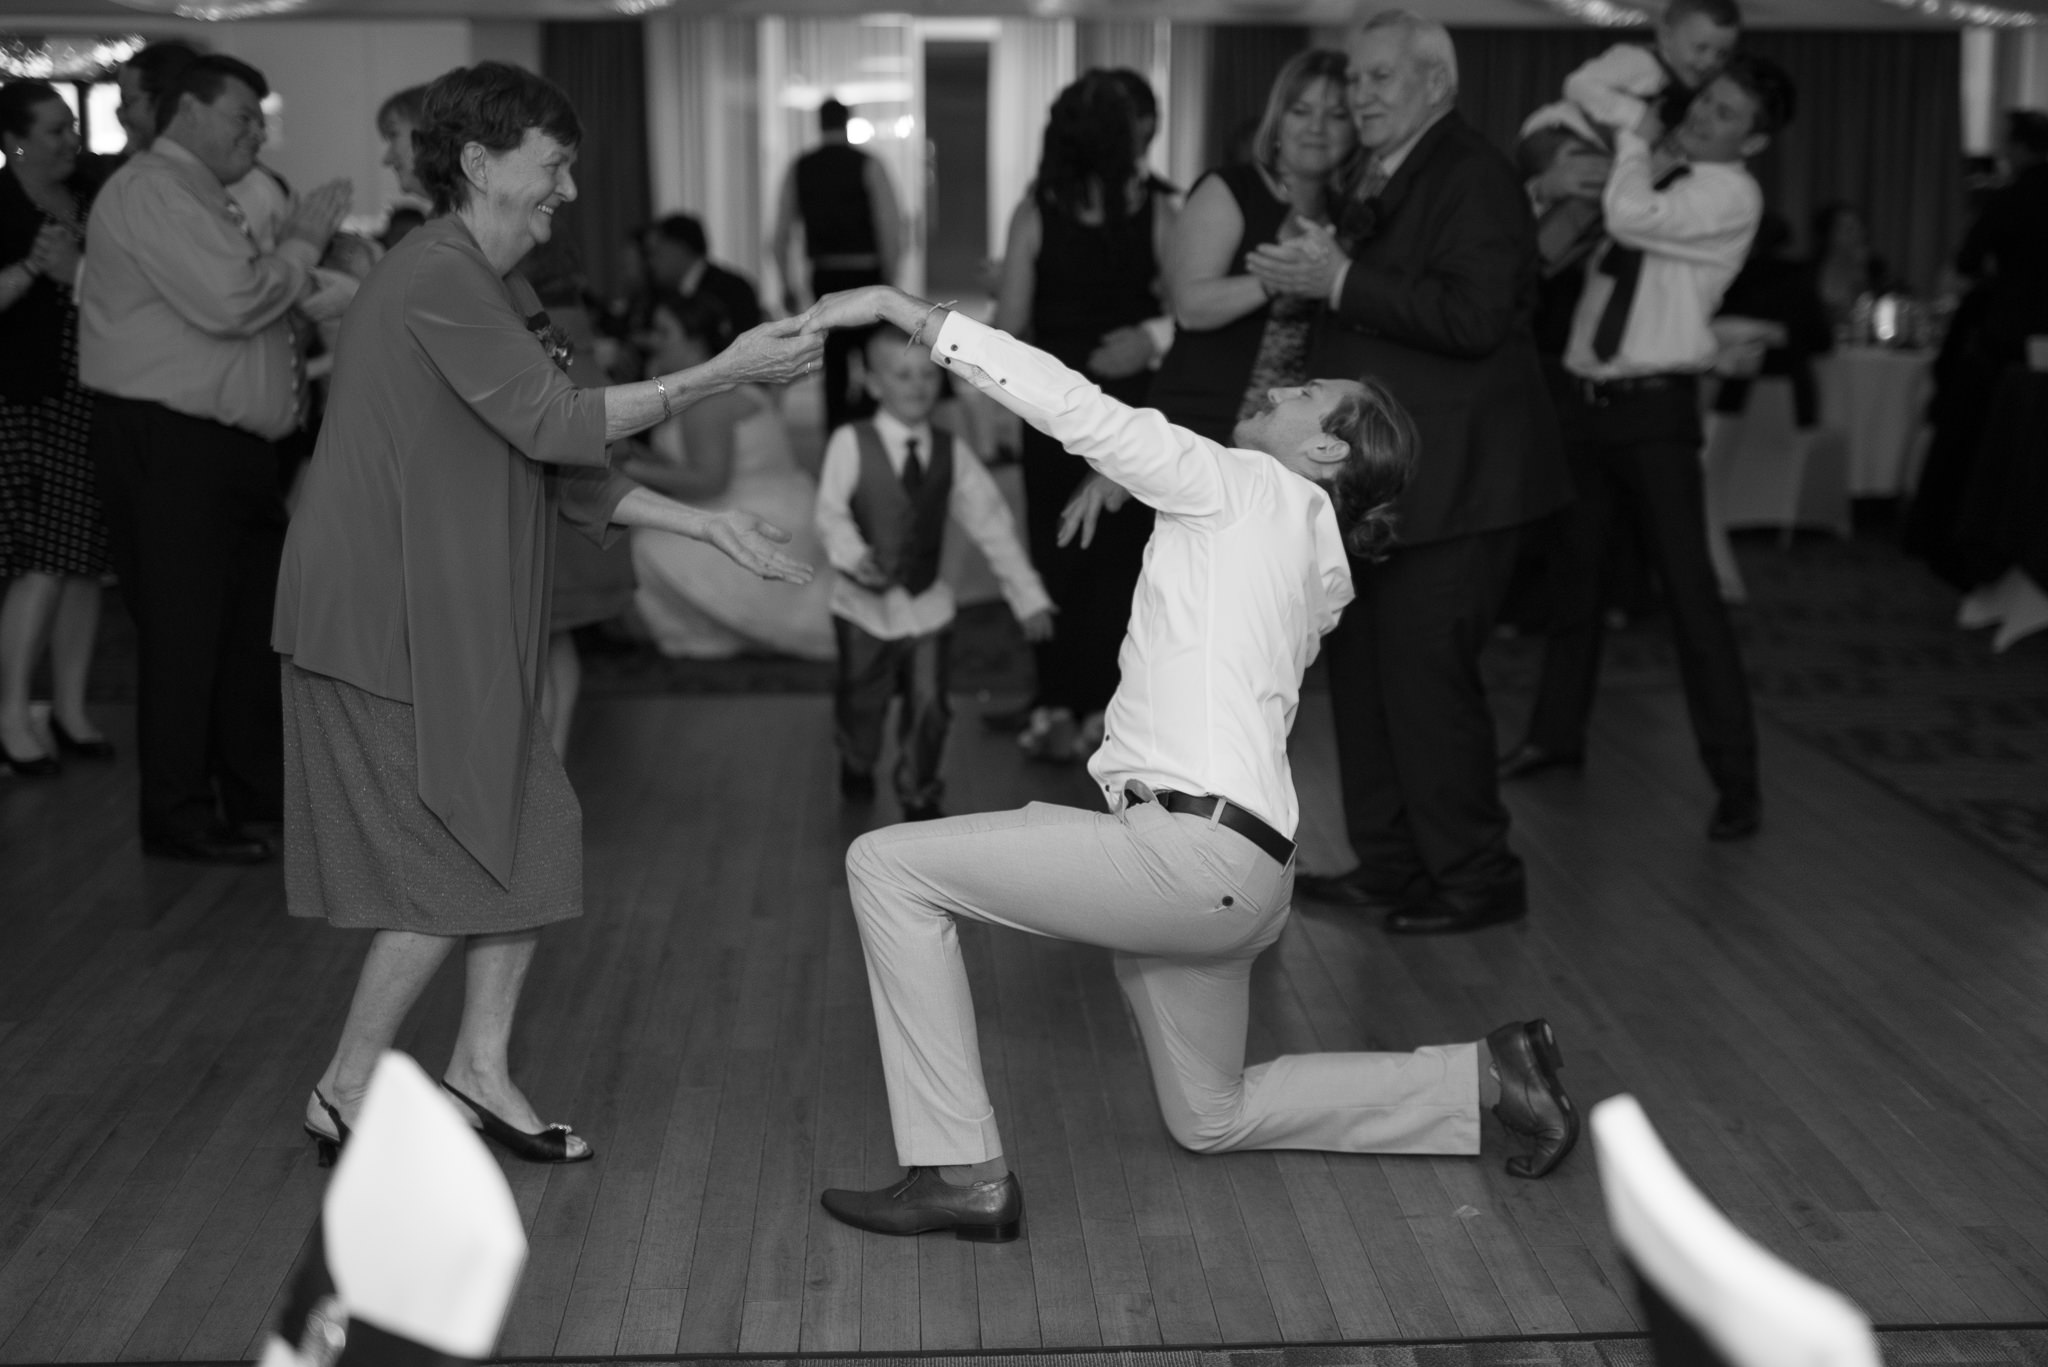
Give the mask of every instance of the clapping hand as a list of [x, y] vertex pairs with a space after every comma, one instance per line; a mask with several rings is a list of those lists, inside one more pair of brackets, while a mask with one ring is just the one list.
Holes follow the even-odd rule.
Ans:
[[1041, 643], [1051, 640], [1054, 634], [1053, 609], [1047, 608], [1020, 619], [1020, 625], [1026, 641], [1033, 644]]
[[1119, 379], [1138, 374], [1148, 367], [1155, 356], [1154, 343], [1142, 326], [1119, 327], [1104, 335], [1086, 360], [1085, 369], [1090, 373], [1106, 379]]
[[31, 270], [68, 287], [75, 277], [80, 257], [78, 241], [69, 229], [59, 224], [48, 223], [39, 231], [27, 259]]
[[280, 239], [300, 238], [323, 252], [350, 206], [353, 189], [351, 180], [344, 177], [323, 184], [300, 199], [282, 225]]
[[1117, 512], [1129, 499], [1129, 492], [1113, 481], [1098, 473], [1090, 476], [1075, 493], [1062, 511], [1057, 543], [1061, 548], [1069, 545], [1078, 533], [1082, 549], [1090, 547], [1101, 514]]
[[1348, 258], [1337, 244], [1332, 226], [1304, 222], [1301, 233], [1286, 242], [1260, 244], [1247, 256], [1247, 269], [1271, 294], [1296, 296], [1318, 300], [1327, 298]]
[[809, 329], [803, 316], [767, 321], [740, 335], [716, 360], [727, 369], [728, 377], [737, 383], [783, 384], [816, 370], [823, 350], [823, 335]]
[[786, 554], [777, 547], [791, 541], [790, 533], [753, 514], [735, 509], [713, 515], [706, 529], [705, 539], [739, 565], [762, 578], [800, 584], [808, 583], [813, 577], [812, 566]]

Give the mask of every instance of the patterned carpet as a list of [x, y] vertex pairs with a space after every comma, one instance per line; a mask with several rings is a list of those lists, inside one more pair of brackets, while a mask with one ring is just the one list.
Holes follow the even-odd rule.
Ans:
[[[1946, 824], [2048, 883], [2048, 632], [2021, 642], [2003, 655], [1991, 654], [1988, 635], [1955, 628], [1955, 596], [1916, 564], [1901, 558], [1887, 530], [1875, 527], [1848, 542], [1806, 537], [1787, 549], [1766, 537], [1737, 543], [1752, 599], [1737, 619], [1760, 708], [1766, 716], [1886, 785]], [[587, 697], [645, 693], [829, 692], [831, 665], [770, 657], [711, 662], [666, 660], [641, 644], [591, 630], [583, 632]], [[964, 609], [955, 628], [953, 688], [968, 698], [1008, 704], [1030, 687], [1030, 655], [1005, 608], [994, 602]], [[1663, 623], [1652, 620], [1610, 636], [1603, 686], [1616, 689], [1677, 687], [1677, 677]], [[133, 696], [133, 630], [111, 594], [94, 676], [95, 698], [128, 702]], [[1539, 641], [1503, 638], [1487, 655], [1488, 680], [1516, 716], [1541, 660]]]

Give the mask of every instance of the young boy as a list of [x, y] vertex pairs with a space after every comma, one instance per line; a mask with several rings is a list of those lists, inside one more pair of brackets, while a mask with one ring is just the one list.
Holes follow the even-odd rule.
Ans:
[[940, 817], [938, 770], [950, 718], [947, 688], [949, 627], [956, 612], [951, 590], [938, 576], [944, 529], [950, 516], [984, 551], [1028, 640], [1041, 641], [1052, 635], [1051, 601], [1029, 562], [1001, 492], [968, 444], [929, 423], [944, 381], [928, 350], [895, 328], [882, 327], [865, 340], [866, 389], [880, 407], [875, 417], [842, 426], [830, 437], [821, 472], [814, 522], [839, 578], [830, 600], [838, 646], [835, 704], [842, 795], [855, 801], [871, 797], [889, 701], [901, 696], [895, 787], [906, 821]]

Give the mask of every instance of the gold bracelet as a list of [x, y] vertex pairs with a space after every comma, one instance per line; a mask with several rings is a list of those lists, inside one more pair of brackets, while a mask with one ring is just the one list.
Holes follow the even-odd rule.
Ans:
[[908, 338], [904, 350], [905, 354], [916, 345], [931, 316], [942, 308], [949, 309], [957, 305], [957, 300], [932, 304], [921, 318], [919, 323]]
[[671, 408], [669, 395], [660, 377], [656, 376], [652, 380], [661, 399], [663, 419], [673, 416]]

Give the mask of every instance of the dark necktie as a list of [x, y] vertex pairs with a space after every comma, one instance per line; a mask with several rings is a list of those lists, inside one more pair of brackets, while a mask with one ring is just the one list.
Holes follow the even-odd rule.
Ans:
[[920, 458], [918, 438], [910, 437], [906, 439], [905, 458], [900, 477], [905, 490], [913, 499], [918, 494], [924, 481], [925, 471]]
[[[1640, 282], [1643, 254], [1640, 250], [1612, 242], [1596, 269], [1613, 278], [1613, 290], [1597, 323], [1592, 340], [1592, 351], [1597, 360], [1604, 362], [1612, 359], [1619, 351]], [[1655, 182], [1654, 188], [1661, 192], [1692, 173], [1690, 166], [1680, 165], [1672, 168]]]

